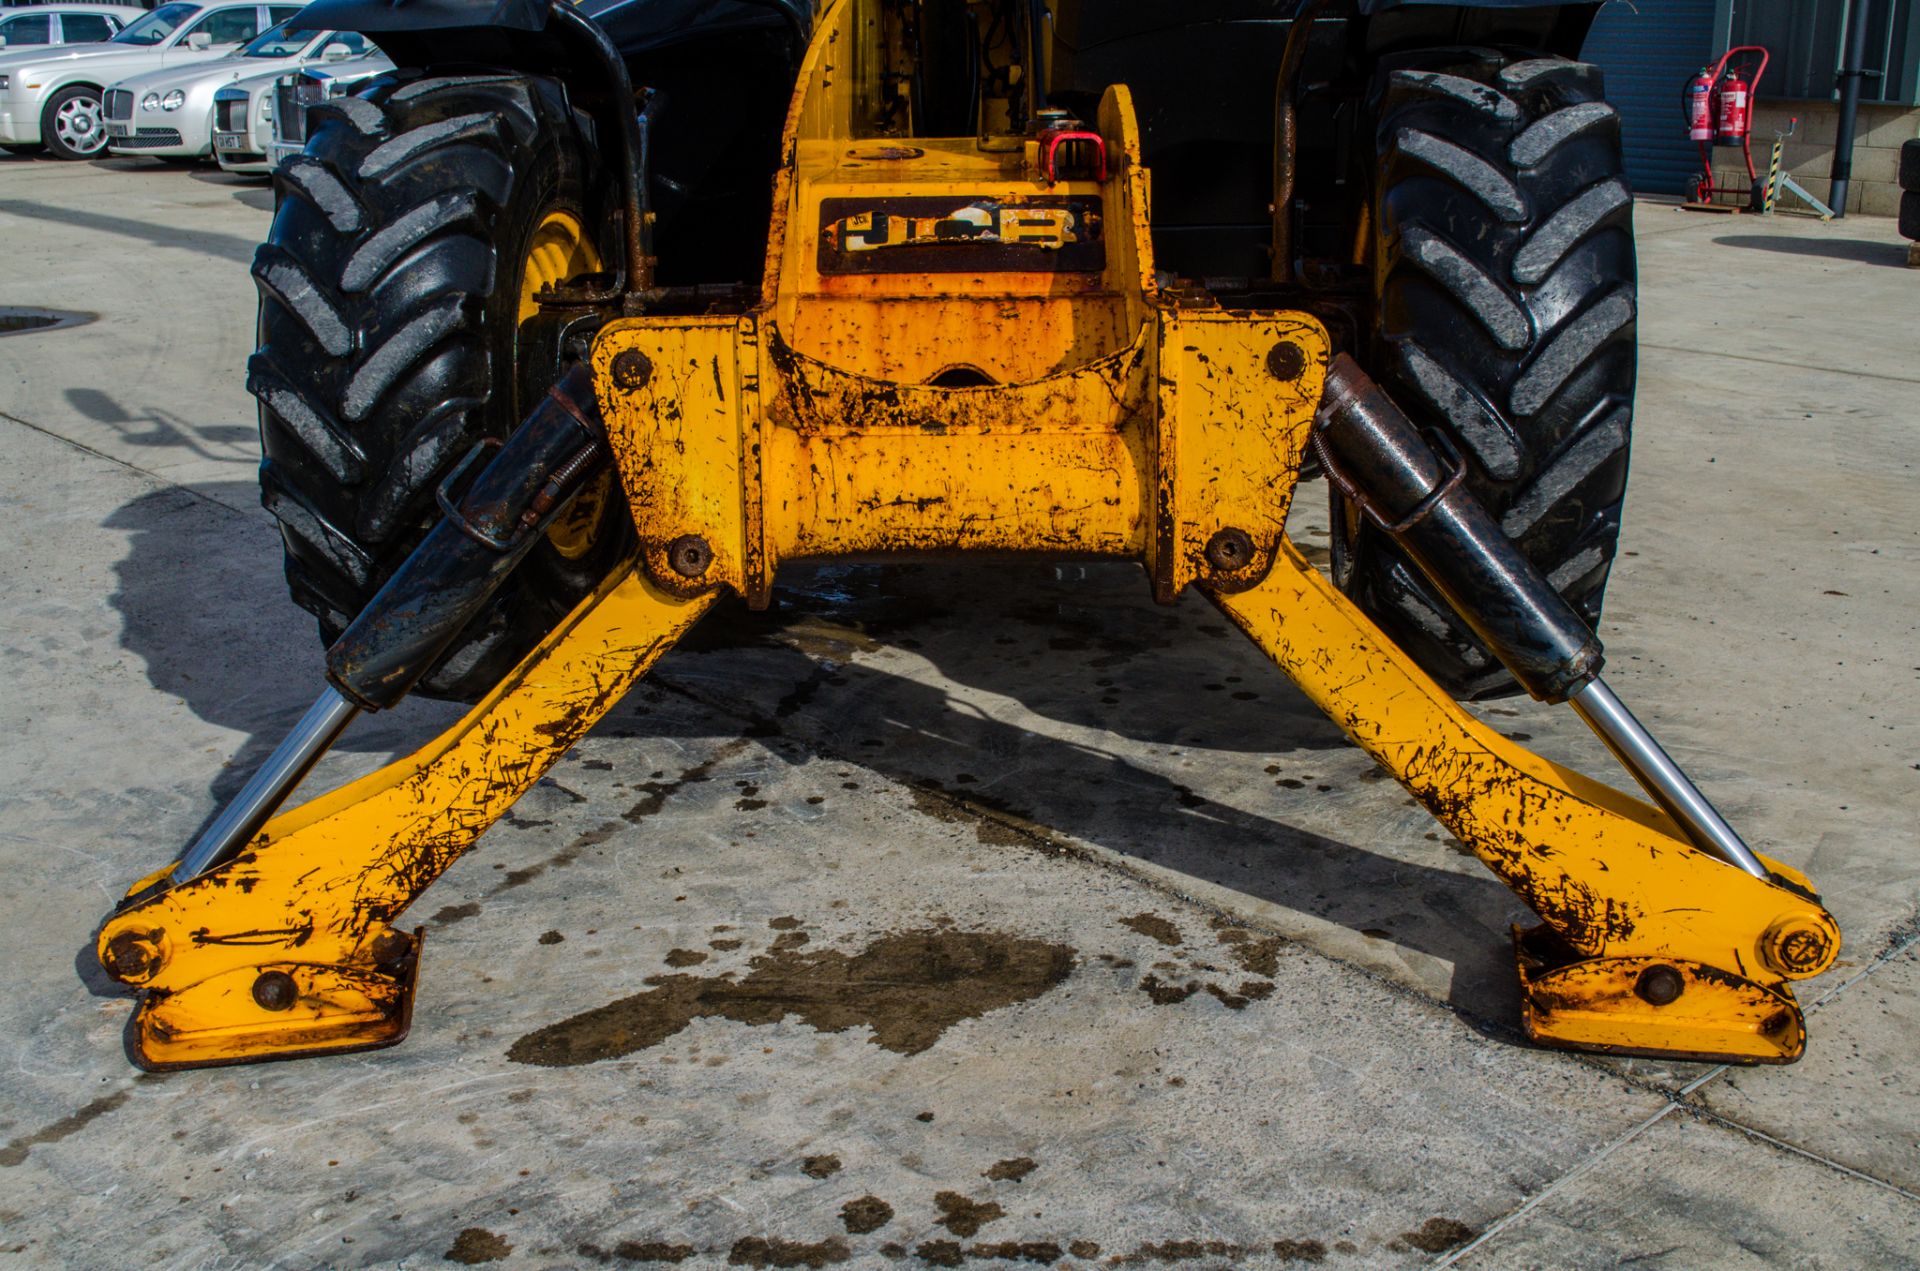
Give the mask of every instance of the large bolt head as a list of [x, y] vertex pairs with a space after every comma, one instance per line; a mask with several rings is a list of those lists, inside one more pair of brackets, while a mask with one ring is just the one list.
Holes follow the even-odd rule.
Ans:
[[1229, 526], [1214, 534], [1207, 543], [1204, 554], [1207, 561], [1214, 570], [1224, 573], [1232, 573], [1246, 568], [1253, 563], [1256, 553], [1255, 546], [1251, 538], [1245, 531]]
[[252, 995], [257, 1005], [265, 1010], [278, 1012], [290, 1009], [298, 999], [298, 988], [291, 975], [283, 971], [269, 971], [259, 975], [252, 988]]
[[137, 985], [149, 982], [159, 971], [167, 959], [166, 938], [162, 931], [129, 929], [118, 932], [108, 942], [101, 957], [103, 968], [113, 977], [125, 983]]
[[1266, 360], [1267, 369], [1272, 377], [1283, 382], [1290, 382], [1299, 378], [1306, 368], [1306, 356], [1301, 346], [1290, 341], [1282, 341], [1275, 344], [1270, 350]]
[[1675, 1001], [1683, 994], [1685, 987], [1684, 977], [1675, 967], [1664, 965], [1654, 965], [1643, 970], [1637, 979], [1634, 988], [1636, 995], [1649, 1004], [1658, 1007], [1669, 1005]]
[[1793, 978], [1803, 978], [1818, 974], [1829, 967], [1838, 951], [1837, 935], [1828, 924], [1810, 916], [1782, 920], [1769, 929], [1761, 941], [1761, 953], [1766, 965], [1776, 973]]
[[613, 358], [610, 369], [615, 388], [625, 391], [635, 391], [645, 386], [650, 379], [652, 370], [651, 362], [644, 353], [634, 349], [629, 349], [619, 353]]
[[690, 579], [696, 579], [704, 576], [712, 565], [713, 559], [712, 550], [703, 538], [693, 535], [685, 535], [676, 539], [668, 545], [667, 556], [669, 565], [677, 574]]

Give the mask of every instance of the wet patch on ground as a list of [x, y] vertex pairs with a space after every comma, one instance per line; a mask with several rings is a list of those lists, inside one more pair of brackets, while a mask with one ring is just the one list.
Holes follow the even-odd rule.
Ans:
[[1042, 1241], [981, 1243], [963, 1248], [956, 1240], [924, 1241], [913, 1251], [920, 1260], [932, 1266], [957, 1267], [968, 1259], [1035, 1263], [1042, 1265], [1050, 1265], [1062, 1259], [1063, 1251], [1059, 1245], [1050, 1241]]
[[663, 772], [655, 772], [646, 780], [634, 783], [632, 788], [643, 796], [621, 815], [629, 824], [637, 824], [660, 812], [671, 797], [689, 785], [709, 782], [714, 769], [744, 752], [751, 743], [745, 738], [737, 738], [718, 747], [712, 754], [677, 777], [668, 779]]
[[745, 977], [651, 976], [649, 989], [525, 1035], [508, 1050], [510, 1060], [542, 1066], [573, 1066], [632, 1054], [672, 1037], [698, 1017], [720, 1017], [751, 1025], [772, 1024], [792, 1014], [821, 1032], [840, 1032], [862, 1024], [872, 1030], [873, 1043], [907, 1056], [929, 1049], [952, 1024], [1040, 996], [1067, 978], [1075, 966], [1075, 951], [1067, 946], [995, 932], [920, 930], [884, 935], [853, 955], [830, 949], [804, 953], [788, 948], [754, 958]]
[[731, 1249], [727, 1260], [730, 1265], [760, 1268], [817, 1268], [849, 1261], [852, 1255], [850, 1248], [844, 1239], [836, 1236], [813, 1244], [765, 1237], [747, 1237], [735, 1242]]
[[620, 1241], [610, 1251], [591, 1244], [581, 1244], [577, 1249], [579, 1255], [601, 1263], [620, 1262], [646, 1264], [677, 1264], [693, 1256], [697, 1251], [693, 1246], [659, 1241]]
[[444, 1256], [448, 1261], [469, 1265], [475, 1265], [502, 1260], [512, 1252], [513, 1245], [498, 1235], [481, 1227], [470, 1227], [460, 1231]]
[[[1188, 942], [1174, 923], [1157, 914], [1145, 913], [1118, 920], [1121, 924], [1178, 952], [1169, 952], [1142, 975], [1135, 987], [1157, 1006], [1175, 1006], [1203, 992], [1231, 1010], [1241, 1010], [1274, 994], [1279, 959], [1285, 945], [1283, 937], [1259, 934], [1224, 917], [1216, 917], [1210, 924], [1218, 948], [1210, 951]], [[1102, 954], [1103, 960], [1116, 969], [1133, 967], [1131, 961]]]
[[1393, 1244], [1431, 1253], [1442, 1253], [1468, 1241], [1477, 1234], [1473, 1228], [1455, 1219], [1436, 1217], [1425, 1221], [1419, 1229], [1402, 1233]]
[[844, 1204], [841, 1209], [842, 1222], [850, 1234], [867, 1234], [879, 1229], [892, 1220], [894, 1213], [892, 1206], [875, 1196], [866, 1195]]
[[[1050, 1266], [1071, 1260], [1090, 1262], [1103, 1259], [1103, 1244], [1087, 1238], [972, 1240], [973, 1231], [954, 1233], [962, 1238], [927, 1239], [912, 1246], [888, 1241], [877, 1249], [882, 1257], [896, 1262], [911, 1258], [926, 1266], [959, 1267], [971, 1262], [1025, 1263]], [[1282, 1264], [1319, 1264], [1331, 1253], [1358, 1254], [1360, 1247], [1344, 1239], [1331, 1246], [1312, 1238], [1284, 1238], [1265, 1243], [1242, 1243], [1219, 1240], [1175, 1239], [1140, 1243], [1130, 1251], [1107, 1254], [1106, 1266], [1166, 1266], [1193, 1263], [1220, 1264], [1274, 1260]], [[736, 1240], [726, 1254], [729, 1265], [762, 1268], [818, 1268], [854, 1260], [856, 1250], [839, 1236], [811, 1242], [756, 1236]], [[576, 1252], [599, 1263], [679, 1263], [702, 1253], [692, 1245], [624, 1240], [609, 1250], [590, 1244], [581, 1244]], [[884, 1227], [895, 1216], [891, 1205], [867, 1195], [842, 1207], [842, 1218], [850, 1234], [864, 1235]], [[1452, 1236], [1456, 1227], [1468, 1237], [1474, 1233], [1451, 1220], [1433, 1219], [1420, 1230], [1433, 1232], [1432, 1241]], [[950, 1213], [964, 1213], [976, 1203], [950, 1192], [940, 1194]], [[1428, 1252], [1443, 1252], [1461, 1242], [1414, 1246]], [[1402, 1253], [1409, 1247], [1405, 1235], [1386, 1246]], [[1001, 1216], [998, 1206], [988, 1206], [993, 1216], [980, 1218], [980, 1226]]]
[[980, 844], [991, 846], [1018, 847], [1032, 847], [1036, 845], [1034, 837], [996, 816], [972, 806], [981, 801], [973, 794], [963, 797], [950, 794], [933, 781], [907, 788], [914, 810], [939, 822], [972, 828]]
[[1170, 947], [1178, 947], [1184, 943], [1184, 938], [1176, 925], [1161, 915], [1150, 913], [1143, 913], [1119, 920], [1121, 925]]
[[983, 1226], [1005, 1217], [1005, 1210], [997, 1203], [976, 1201], [962, 1194], [951, 1191], [943, 1191], [935, 1194], [934, 1201], [941, 1214], [935, 1221], [956, 1235], [969, 1238], [976, 1235]]
[[122, 1106], [131, 1096], [131, 1090], [123, 1090], [93, 1100], [75, 1112], [32, 1133], [14, 1138], [0, 1149], [0, 1167], [18, 1166], [26, 1160], [33, 1147], [58, 1142], [82, 1130], [94, 1120]]

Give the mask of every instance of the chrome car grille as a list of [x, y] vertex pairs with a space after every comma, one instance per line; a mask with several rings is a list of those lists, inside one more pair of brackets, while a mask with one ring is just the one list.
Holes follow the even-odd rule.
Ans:
[[275, 85], [275, 123], [276, 139], [288, 143], [304, 143], [306, 136], [306, 124], [304, 108], [298, 104], [296, 85], [283, 81]]
[[215, 100], [215, 126], [217, 131], [242, 132], [247, 129], [247, 102], [245, 98], [228, 100]]
[[117, 150], [133, 150], [179, 146], [182, 142], [181, 131], [174, 129], [141, 129], [130, 136], [112, 138], [111, 147]]
[[132, 117], [134, 105], [134, 94], [126, 90], [110, 90], [105, 97], [105, 117], [109, 119], [127, 120]]

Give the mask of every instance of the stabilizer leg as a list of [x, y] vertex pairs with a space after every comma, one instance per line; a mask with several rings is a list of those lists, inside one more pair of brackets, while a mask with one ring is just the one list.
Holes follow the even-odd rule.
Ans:
[[[144, 991], [134, 1024], [137, 1059], [147, 1069], [194, 1067], [374, 1048], [401, 1041], [408, 1029], [421, 939], [391, 925], [415, 898], [456, 860], [682, 637], [712, 603], [712, 596], [680, 599], [661, 592], [638, 573], [622, 569], [603, 583], [464, 718], [418, 752], [268, 821], [242, 852], [198, 875], [138, 900], [105, 923], [97, 942], [108, 973]], [[135, 886], [133, 897], [151, 888], [158, 876]]]
[[1837, 956], [1840, 933], [1801, 874], [1761, 857], [1769, 877], [1756, 878], [1691, 844], [1665, 813], [1525, 750], [1480, 722], [1451, 699], [1287, 542], [1271, 574], [1255, 587], [1232, 594], [1208, 588], [1212, 601], [1273, 658], [1325, 713], [1387, 769], [1543, 919], [1544, 927], [1518, 935], [1528, 1035], [1546, 1044], [1582, 1049], [1747, 1062], [1791, 1062], [1804, 1049], [1804, 1021], [1787, 982], [1819, 973]]

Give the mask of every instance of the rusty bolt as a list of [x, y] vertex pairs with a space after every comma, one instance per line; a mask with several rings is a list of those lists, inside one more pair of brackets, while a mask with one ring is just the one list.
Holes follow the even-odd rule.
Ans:
[[1816, 924], [1784, 921], [1771, 929], [1763, 941], [1762, 950], [1765, 960], [1772, 969], [1783, 975], [1802, 977], [1818, 973], [1831, 960], [1832, 946], [1826, 933]]
[[1677, 1000], [1684, 991], [1685, 983], [1681, 973], [1672, 966], [1656, 965], [1645, 969], [1636, 980], [1634, 991], [1643, 1000], [1656, 1007], [1666, 1006]]
[[616, 388], [626, 391], [635, 391], [645, 386], [650, 379], [652, 368], [650, 360], [641, 351], [630, 349], [621, 352], [614, 357], [611, 364], [611, 373]]
[[387, 931], [375, 937], [370, 943], [370, 952], [376, 966], [391, 968], [402, 965], [412, 949], [412, 940], [406, 935], [397, 931]]
[[685, 535], [676, 539], [668, 545], [667, 556], [669, 564], [675, 572], [689, 579], [696, 579], [705, 575], [712, 564], [713, 554], [705, 539], [694, 535]]
[[1206, 560], [1217, 572], [1232, 573], [1246, 568], [1253, 563], [1255, 552], [1253, 541], [1247, 533], [1237, 528], [1229, 527], [1218, 531], [1208, 542], [1205, 549]]
[[291, 975], [283, 971], [269, 971], [260, 975], [253, 984], [252, 995], [256, 1003], [263, 1009], [270, 1011], [283, 1011], [293, 1007], [298, 997], [297, 986]]
[[147, 982], [160, 970], [165, 961], [164, 934], [157, 931], [123, 930], [108, 942], [102, 958], [103, 966], [111, 975], [125, 983], [138, 984]]
[[1287, 341], [1281, 341], [1273, 346], [1267, 357], [1267, 369], [1275, 379], [1288, 382], [1298, 379], [1305, 369], [1306, 361], [1305, 354], [1298, 344]]

